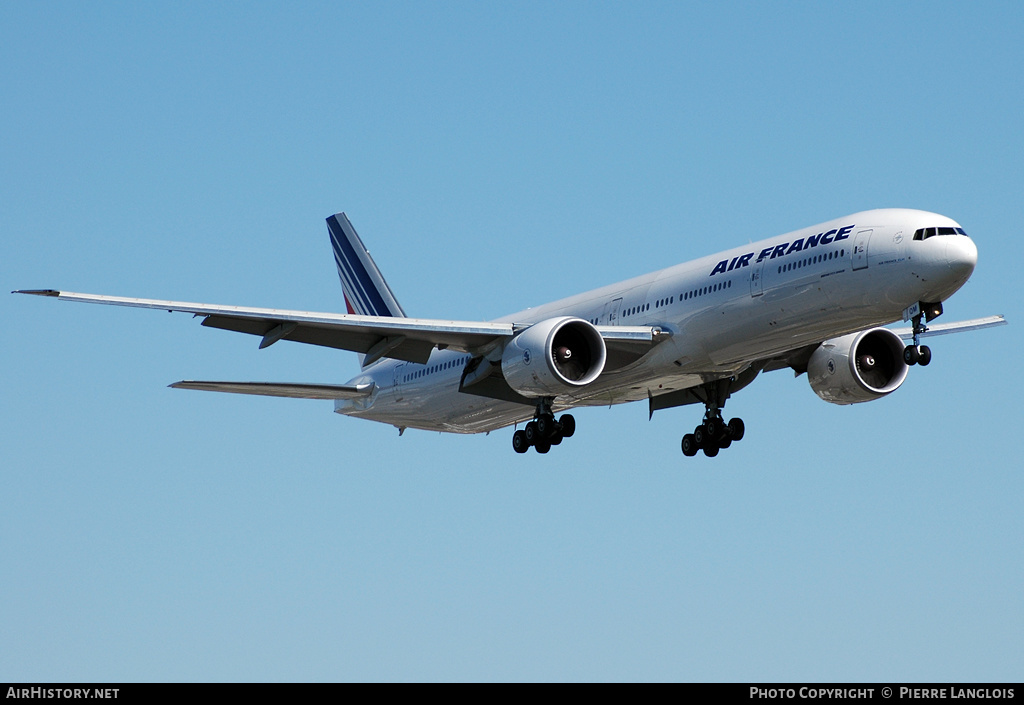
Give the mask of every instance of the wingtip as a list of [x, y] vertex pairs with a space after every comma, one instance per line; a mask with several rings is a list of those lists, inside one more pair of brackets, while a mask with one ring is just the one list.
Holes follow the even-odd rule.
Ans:
[[17, 290], [10, 292], [16, 294], [22, 294], [53, 297], [59, 297], [61, 292], [57, 290], [47, 289], [41, 289], [37, 290]]

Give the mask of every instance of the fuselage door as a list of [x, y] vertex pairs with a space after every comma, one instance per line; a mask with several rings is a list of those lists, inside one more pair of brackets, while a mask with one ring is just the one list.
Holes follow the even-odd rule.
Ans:
[[407, 363], [401, 362], [396, 364], [394, 370], [394, 378], [393, 385], [396, 396], [400, 395], [403, 377]]
[[602, 324], [607, 325], [618, 325], [619, 312], [622, 302], [622, 297], [613, 300], [606, 305], [604, 313], [602, 317]]
[[853, 246], [852, 253], [852, 270], [865, 269], [868, 265], [868, 248], [872, 230], [865, 230], [857, 233]]
[[762, 295], [763, 291], [763, 283], [762, 278], [764, 265], [766, 260], [762, 260], [758, 263], [755, 263], [751, 269], [750, 281], [751, 293], [752, 298]]

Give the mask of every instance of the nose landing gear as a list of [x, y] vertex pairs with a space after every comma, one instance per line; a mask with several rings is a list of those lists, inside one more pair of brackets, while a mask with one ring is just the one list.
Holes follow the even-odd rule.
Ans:
[[929, 330], [924, 321], [933, 319], [942, 313], [941, 303], [936, 304], [923, 304], [918, 306], [916, 314], [912, 316], [913, 330], [913, 344], [905, 347], [903, 355], [904, 362], [910, 366], [917, 364], [927, 366], [933, 357], [929, 347], [920, 345], [920, 336]]
[[903, 357], [906, 364], [912, 366], [916, 364], [927, 366], [931, 360], [931, 351], [929, 346], [914, 345], [908, 346], [904, 349]]
[[538, 405], [534, 420], [527, 423], [524, 429], [515, 431], [512, 441], [515, 452], [526, 453], [532, 445], [541, 455], [549, 452], [551, 447], [560, 444], [564, 438], [570, 437], [574, 434], [576, 426], [574, 417], [570, 414], [564, 414], [556, 420], [551, 410], [550, 400], [544, 400]]

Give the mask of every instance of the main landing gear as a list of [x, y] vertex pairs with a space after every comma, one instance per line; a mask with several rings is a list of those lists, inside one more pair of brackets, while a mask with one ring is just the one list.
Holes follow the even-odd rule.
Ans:
[[716, 457], [721, 449], [728, 448], [733, 443], [743, 439], [745, 432], [745, 425], [741, 418], [734, 418], [725, 423], [722, 417], [721, 409], [729, 395], [727, 379], [703, 385], [693, 392], [704, 402], [706, 409], [703, 422], [695, 428], [694, 432], [684, 435], [681, 442], [682, 451], [685, 456], [692, 457], [702, 450], [707, 457]]
[[525, 428], [514, 432], [512, 442], [514, 450], [518, 453], [526, 453], [532, 445], [541, 454], [547, 453], [552, 446], [560, 444], [564, 438], [570, 437], [574, 434], [576, 425], [574, 418], [571, 414], [564, 414], [556, 420], [551, 410], [549, 401], [545, 400], [538, 404], [534, 419], [526, 424]]
[[732, 418], [728, 423], [724, 423], [719, 412], [712, 416], [710, 410], [705, 416], [704, 421], [695, 428], [694, 432], [683, 436], [681, 446], [683, 454], [688, 457], [696, 455], [699, 450], [703, 450], [704, 454], [709, 457], [716, 457], [720, 450], [727, 448], [735, 441], [741, 441], [745, 433], [745, 425], [741, 418]]

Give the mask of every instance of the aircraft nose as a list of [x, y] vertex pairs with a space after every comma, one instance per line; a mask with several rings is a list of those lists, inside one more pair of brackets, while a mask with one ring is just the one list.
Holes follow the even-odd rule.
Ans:
[[973, 272], [977, 263], [978, 252], [975, 243], [967, 236], [946, 237], [946, 259], [949, 269], [960, 278], [967, 279]]

